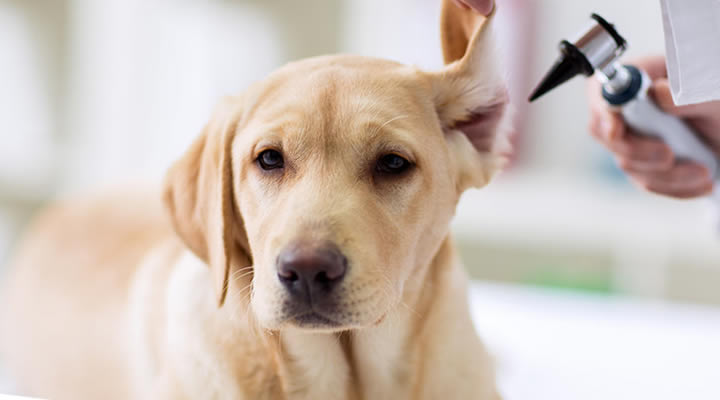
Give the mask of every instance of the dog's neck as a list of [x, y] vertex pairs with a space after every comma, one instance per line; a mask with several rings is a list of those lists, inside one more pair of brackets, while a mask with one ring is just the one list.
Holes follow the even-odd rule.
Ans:
[[[444, 315], [448, 304], [436, 304], [435, 299], [453, 303], [458, 295], [465, 302], [464, 278], [454, 259], [451, 240], [447, 237], [428, 266], [418, 268], [412, 279], [407, 282], [401, 303], [379, 323], [374, 327], [340, 333], [310, 333], [298, 331], [285, 331], [272, 340], [279, 341], [275, 347], [281, 382], [289, 398], [345, 398], [350, 399], [419, 398], [418, 392], [430, 354], [445, 345], [437, 342], [446, 338], [438, 338], [436, 332], [428, 332], [424, 329], [431, 319], [435, 324], [439, 318], [452, 318], [452, 314]], [[461, 274], [458, 280], [454, 275]]]

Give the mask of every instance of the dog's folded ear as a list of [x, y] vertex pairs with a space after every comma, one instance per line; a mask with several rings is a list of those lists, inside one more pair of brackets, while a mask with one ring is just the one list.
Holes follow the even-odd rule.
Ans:
[[176, 232], [184, 242], [195, 254], [209, 265], [219, 305], [223, 304], [226, 296], [231, 265], [242, 267], [252, 265], [251, 257], [241, 217], [237, 211], [233, 191], [233, 181], [231, 147], [243, 109], [236, 98], [225, 98], [216, 109], [213, 116], [200, 135], [185, 154], [171, 167], [166, 176], [164, 191], [164, 200]]
[[458, 163], [459, 172], [458, 187], [460, 191], [470, 187], [481, 187], [488, 183], [491, 177], [502, 168], [509, 153], [507, 106], [509, 101], [508, 93], [500, 67], [492, 32], [495, 10], [487, 17], [483, 17], [470, 10], [459, 7], [451, 0], [444, 0], [441, 25], [444, 58], [447, 65], [443, 70], [433, 74], [433, 95], [439, 118]]

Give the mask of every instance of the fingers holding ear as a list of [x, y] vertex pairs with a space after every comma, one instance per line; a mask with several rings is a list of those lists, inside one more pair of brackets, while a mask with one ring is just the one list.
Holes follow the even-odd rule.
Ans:
[[495, 8], [493, 0], [443, 0], [441, 19], [441, 37], [444, 61], [447, 64], [462, 59], [468, 49], [468, 45], [473, 35], [481, 24], [492, 14]]
[[495, 6], [494, 0], [453, 0], [456, 4], [462, 8], [471, 9], [480, 14], [484, 16], [488, 16], [493, 10]]
[[[432, 82], [432, 96], [441, 126], [447, 135], [448, 142], [455, 153], [458, 173], [457, 187], [459, 192], [471, 187], [481, 187], [488, 183], [491, 177], [503, 167], [506, 155], [510, 152], [510, 144], [507, 138], [509, 130], [509, 120], [507, 111], [508, 95], [494, 42], [491, 23], [494, 12], [493, 1], [461, 0], [461, 8], [452, 0], [444, 0], [441, 25], [443, 52], [447, 66], [442, 70], [428, 74]], [[487, 18], [481, 15], [478, 10], [487, 12]]]

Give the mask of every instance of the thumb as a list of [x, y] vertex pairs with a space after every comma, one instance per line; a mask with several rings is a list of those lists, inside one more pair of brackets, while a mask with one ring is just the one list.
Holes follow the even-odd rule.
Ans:
[[665, 78], [660, 78], [653, 82], [653, 84], [648, 91], [650, 95], [661, 110], [669, 114], [684, 118], [689, 118], [693, 117], [704, 116], [707, 112], [702, 104], [698, 105], [677, 106], [674, 102], [668, 80]]
[[675, 115], [679, 115], [679, 107], [675, 106], [668, 80], [663, 78], [659, 79], [655, 80], [649, 90], [650, 95], [661, 110], [669, 114]]

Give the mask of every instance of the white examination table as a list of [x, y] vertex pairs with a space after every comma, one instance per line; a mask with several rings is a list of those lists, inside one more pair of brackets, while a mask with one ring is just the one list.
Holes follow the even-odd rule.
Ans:
[[580, 400], [653, 399], [720, 400], [720, 309], [652, 301], [646, 301], [615, 296], [580, 294], [576, 292], [481, 283], [473, 283], [471, 291], [471, 307], [476, 326], [496, 361], [501, 392], [506, 400]]

